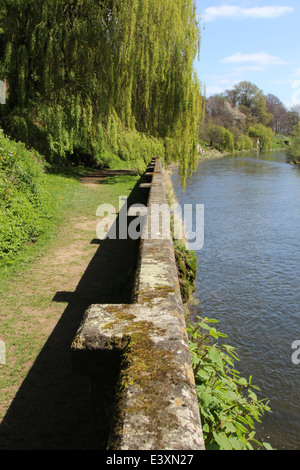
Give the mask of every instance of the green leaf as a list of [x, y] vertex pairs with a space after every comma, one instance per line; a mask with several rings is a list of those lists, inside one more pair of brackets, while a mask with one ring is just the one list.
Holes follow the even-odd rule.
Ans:
[[202, 403], [202, 405], [204, 408], [208, 408], [212, 401], [214, 401], [214, 400], [211, 394], [205, 393], [207, 392], [201, 392], [203, 393], [199, 394], [199, 398]]
[[221, 358], [220, 352], [215, 348], [211, 348], [208, 354], [208, 356], [211, 361], [219, 364], [222, 363]]
[[238, 380], [238, 384], [245, 386], [249, 385], [248, 384], [247, 380], [245, 378], [241, 378]]
[[242, 441], [240, 439], [233, 437], [230, 436], [229, 439], [232, 446], [234, 450], [242, 450], [244, 449], [244, 445]]
[[215, 338], [216, 339], [220, 338], [219, 337], [219, 335], [215, 328], [210, 328], [209, 332], [211, 336]]
[[210, 330], [210, 326], [209, 326], [205, 323], [199, 323], [199, 325], [202, 329], [209, 330]]
[[236, 422], [236, 425], [239, 430], [246, 434], [247, 432], [248, 434], [248, 429], [240, 423], [238, 422]]
[[205, 433], [209, 433], [210, 432], [210, 428], [208, 424], [209, 423], [205, 423], [202, 427], [203, 432]]
[[266, 442], [261, 443], [263, 444], [263, 445], [266, 449], [267, 450], [274, 450], [270, 444]]
[[230, 391], [226, 391], [224, 392], [220, 391], [219, 394], [224, 398], [231, 401], [236, 401], [238, 398], [237, 394], [235, 392], [228, 390]]
[[256, 444], [258, 448], [262, 447], [262, 443], [257, 440], [253, 438], [251, 440], [252, 443]]
[[221, 433], [213, 432], [213, 435], [217, 443], [220, 445], [221, 449], [226, 450], [232, 450], [233, 448], [231, 443], [225, 433]]
[[249, 397], [250, 398], [254, 401], [257, 401], [258, 400], [257, 396], [254, 392], [250, 390], [248, 393]]
[[230, 422], [226, 423], [225, 427], [226, 431], [234, 433], [235, 431], [236, 433], [236, 429], [237, 429], [235, 425], [234, 426], [233, 422]]
[[243, 416], [239, 416], [238, 421], [243, 423], [248, 426], [250, 426], [253, 430], [254, 426], [254, 423], [250, 416], [248, 415], [244, 417]]
[[197, 373], [197, 377], [201, 378], [199, 379], [207, 380], [209, 379], [211, 374], [207, 373], [206, 371], [202, 369], [203, 370], [199, 370]]

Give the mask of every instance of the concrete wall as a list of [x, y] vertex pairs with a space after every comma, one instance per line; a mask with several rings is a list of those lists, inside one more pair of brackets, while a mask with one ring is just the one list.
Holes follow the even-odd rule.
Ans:
[[151, 227], [151, 207], [156, 204], [166, 204], [164, 184], [160, 161], [155, 159], [149, 167], [145, 176], [149, 181], [140, 190], [149, 191], [148, 204], [148, 222], [145, 226], [141, 240], [134, 288], [131, 304], [101, 305], [91, 305], [85, 315], [72, 345], [74, 370], [88, 377], [90, 382], [91, 408], [91, 417], [94, 449], [137, 450], [204, 450], [204, 446], [193, 373], [191, 362], [183, 308], [172, 241], [169, 228], [164, 227], [160, 237], [157, 231], [151, 238], [148, 231]]

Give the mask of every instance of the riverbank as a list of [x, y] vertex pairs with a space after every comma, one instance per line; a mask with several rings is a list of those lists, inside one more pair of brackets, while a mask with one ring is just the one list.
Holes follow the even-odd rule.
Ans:
[[[219, 150], [215, 149], [209, 149], [207, 150], [201, 150], [203, 151], [199, 153], [199, 161], [204, 160], [216, 159], [220, 159], [229, 156], [248, 154], [251, 151], [247, 150], [237, 150], [232, 153], [228, 152], [220, 152]], [[288, 151], [286, 147], [281, 148], [279, 147], [277, 148], [273, 148], [268, 150], [268, 152], [284, 151]], [[253, 148], [253, 152], [255, 152], [260, 153], [254, 149]], [[290, 163], [292, 162], [287, 162]]]
[[[191, 314], [191, 305], [197, 304], [194, 294], [196, 289], [197, 261], [196, 254], [189, 249], [188, 242], [185, 231], [184, 223], [180, 214], [171, 213], [171, 232], [173, 236], [173, 243], [176, 262], [181, 293], [186, 319], [189, 319]], [[176, 195], [172, 182], [171, 177], [172, 172], [178, 170], [178, 165], [171, 165], [164, 169], [163, 170], [163, 174], [166, 193], [166, 199], [170, 207], [175, 207], [179, 204]], [[179, 227], [182, 235], [180, 239], [174, 237], [175, 226]]]
[[203, 148], [201, 152], [199, 152], [199, 160], [215, 159], [227, 157], [226, 156], [232, 155], [232, 153], [226, 152], [220, 152], [219, 150], [215, 149], [209, 149], [205, 150]]

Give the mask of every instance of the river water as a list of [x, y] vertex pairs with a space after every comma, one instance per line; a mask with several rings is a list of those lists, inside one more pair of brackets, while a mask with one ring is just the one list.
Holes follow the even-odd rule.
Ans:
[[184, 193], [176, 173], [171, 174], [179, 204], [204, 204], [204, 247], [198, 251], [197, 296], [200, 301], [200, 315], [218, 320], [220, 331], [227, 334], [226, 343], [236, 347], [240, 361], [235, 364], [243, 377], [253, 376], [253, 383], [261, 388], [261, 397], [269, 399], [272, 413], [267, 413], [257, 427], [257, 439], [269, 442], [275, 449], [300, 450], [300, 366], [292, 361], [292, 343], [300, 338], [300, 168], [287, 164], [284, 151], [269, 152], [240, 154], [220, 159], [200, 161], [196, 173], [188, 180]]

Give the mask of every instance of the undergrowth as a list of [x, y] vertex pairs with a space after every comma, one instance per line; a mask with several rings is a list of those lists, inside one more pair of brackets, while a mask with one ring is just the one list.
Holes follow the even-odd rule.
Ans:
[[195, 378], [197, 395], [201, 417], [205, 446], [207, 450], [257, 450], [262, 449], [273, 450], [269, 443], [256, 440], [255, 422], [260, 422], [261, 417], [267, 412], [272, 412], [267, 399], [258, 399], [259, 387], [252, 383], [252, 375], [248, 379], [241, 377], [239, 372], [235, 369], [235, 363], [238, 359], [237, 351], [234, 347], [224, 344], [220, 344], [218, 339], [228, 337], [219, 331], [216, 326], [218, 322], [212, 319], [198, 317], [196, 322], [189, 325], [188, 330], [192, 362]]
[[26, 242], [34, 242], [44, 229], [45, 224], [45, 220], [52, 217], [52, 211], [48, 193], [45, 188], [45, 168], [46, 164], [43, 158], [37, 152], [27, 149], [23, 143], [13, 141], [4, 136], [3, 131], [0, 129], [0, 262], [8, 263], [12, 262], [13, 257], [22, 247]]
[[139, 175], [116, 174], [98, 181], [99, 187], [93, 190], [81, 184], [81, 177], [92, 169], [82, 165], [76, 166], [50, 166], [38, 152], [27, 148], [23, 143], [14, 141], [5, 136], [0, 129], [0, 279], [27, 263], [47, 246], [56, 235], [56, 229], [65, 222], [81, 215], [95, 217], [97, 206], [101, 202], [109, 202], [118, 207], [120, 195], [127, 195], [133, 190], [139, 179]]

